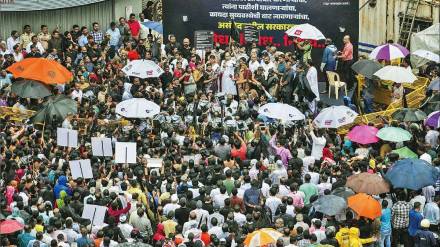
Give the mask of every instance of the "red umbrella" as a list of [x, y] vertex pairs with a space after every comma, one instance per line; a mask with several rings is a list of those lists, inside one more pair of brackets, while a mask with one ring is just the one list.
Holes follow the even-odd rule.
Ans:
[[10, 234], [21, 230], [25, 227], [22, 224], [15, 220], [9, 219], [5, 220], [0, 222], [0, 234]]

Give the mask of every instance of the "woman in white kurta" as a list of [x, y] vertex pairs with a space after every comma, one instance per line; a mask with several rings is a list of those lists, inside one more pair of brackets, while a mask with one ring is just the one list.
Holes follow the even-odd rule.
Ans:
[[228, 51], [225, 54], [225, 60], [222, 61], [221, 66], [221, 72], [222, 74], [220, 84], [221, 82], [221, 88], [220, 92], [227, 94], [236, 95], [237, 95], [237, 88], [234, 80], [235, 74], [235, 62], [231, 57]]

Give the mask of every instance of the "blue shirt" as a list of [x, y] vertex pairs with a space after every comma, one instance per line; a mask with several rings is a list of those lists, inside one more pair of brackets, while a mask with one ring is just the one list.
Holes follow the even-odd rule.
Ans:
[[92, 243], [92, 242], [89, 238], [82, 236], [76, 240], [77, 244], [77, 247], [84, 247], [88, 245], [91, 245]]
[[435, 202], [430, 202], [426, 204], [423, 213], [425, 218], [429, 220], [431, 225], [438, 225], [440, 221], [440, 210], [438, 206]]
[[417, 230], [421, 229], [420, 226], [420, 222], [422, 221], [423, 217], [421, 213], [416, 211], [413, 209], [412, 208], [409, 214], [409, 224], [408, 231], [410, 236], [413, 237], [414, 237], [417, 231]]
[[380, 230], [382, 232], [387, 232], [391, 231], [391, 209], [389, 208], [385, 208], [387, 209], [382, 209], [381, 221], [381, 225]]
[[81, 47], [85, 46], [88, 42], [87, 37], [88, 36], [82, 35], [78, 38], [78, 45]]
[[18, 243], [19, 243], [18, 247], [27, 247], [27, 246], [30, 241], [36, 239], [29, 233], [22, 233], [18, 235]]
[[259, 205], [260, 194], [260, 190], [255, 188], [248, 188], [244, 193], [244, 194], [243, 198], [245, 203], [252, 205]]
[[109, 45], [110, 44], [112, 46], [118, 46], [121, 37], [120, 30], [117, 28], [114, 29], [116, 30], [112, 30], [111, 28], [107, 30], [106, 34], [110, 35]]

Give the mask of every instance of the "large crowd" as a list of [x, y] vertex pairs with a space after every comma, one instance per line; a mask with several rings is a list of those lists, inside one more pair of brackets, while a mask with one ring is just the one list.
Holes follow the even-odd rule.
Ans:
[[[226, 47], [216, 44], [200, 53], [191, 45], [189, 37], [179, 41], [172, 35], [164, 38], [141, 25], [133, 13], [128, 20], [122, 17], [105, 29], [106, 24], [94, 23], [90, 27], [74, 25], [71, 30], [50, 30], [43, 24], [37, 34], [33, 26], [25, 25], [22, 31], [12, 31], [11, 36], [0, 42], [0, 105], [22, 110], [38, 110], [44, 100], [20, 98], [7, 89], [15, 80], [6, 68], [28, 57], [44, 57], [58, 62], [73, 73], [73, 81], [51, 88], [53, 95], [66, 95], [77, 101], [79, 112], [61, 121], [55, 120], [42, 129], [28, 120], [18, 122], [5, 118], [0, 120], [0, 219], [14, 219], [24, 225], [24, 230], [12, 234], [0, 235], [1, 246], [36, 247], [101, 247], [112, 247], [126, 243], [162, 246], [243, 246], [246, 236], [257, 229], [272, 228], [283, 234], [272, 246], [335, 246], [348, 247], [371, 246], [438, 246], [440, 190], [440, 183], [415, 191], [394, 189], [390, 192], [373, 196], [382, 204], [382, 216], [375, 219], [359, 217], [350, 210], [335, 216], [329, 216], [315, 210], [313, 202], [344, 186], [349, 176], [363, 172], [383, 175], [400, 157], [390, 150], [405, 146], [436, 168], [440, 167], [440, 138], [438, 130], [417, 122], [412, 123], [381, 120], [377, 127], [392, 126], [404, 128], [412, 133], [413, 138], [405, 143], [379, 142], [369, 145], [357, 144], [340, 135], [337, 130], [316, 128], [311, 121], [326, 105], [321, 101], [318, 86], [318, 71], [335, 71], [338, 60], [341, 74], [351, 89], [355, 84], [350, 66], [353, 62], [353, 49], [348, 35], [344, 37], [344, 46], [338, 48], [328, 38], [321, 66], [315, 66], [311, 59], [312, 47], [307, 41], [295, 42], [291, 52], [281, 52], [271, 43], [261, 48], [255, 43], [248, 46], [232, 42]], [[119, 141], [137, 142], [137, 164], [115, 164], [112, 159], [92, 156], [90, 141], [91, 136], [111, 137]], [[122, 119], [115, 111], [116, 104], [131, 98], [145, 98], [160, 105], [162, 111], [153, 119], [128, 119], [129, 125], [110, 125], [109, 121]], [[259, 107], [270, 102], [282, 102], [295, 106], [306, 115], [306, 120], [293, 123], [283, 123], [258, 114]], [[153, 60], [165, 71], [160, 77], [144, 79], [126, 76], [121, 69], [129, 62], [137, 59]], [[81, 130], [78, 149], [57, 146], [55, 128], [61, 127]], [[91, 159], [94, 179], [72, 178], [68, 162], [77, 159]], [[86, 203], [108, 207], [104, 225], [95, 225], [81, 217]], [[148, 167], [148, 158], [164, 158], [159, 170]], [[345, 97], [346, 106], [352, 107], [351, 98]], [[437, 79], [438, 68], [429, 75]], [[80, 119], [87, 120], [82, 127]]]

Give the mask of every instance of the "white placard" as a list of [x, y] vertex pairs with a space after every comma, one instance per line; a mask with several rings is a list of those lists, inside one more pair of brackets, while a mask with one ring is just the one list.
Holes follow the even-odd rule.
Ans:
[[106, 216], [107, 207], [94, 205], [90, 204], [84, 204], [84, 210], [83, 208], [82, 218], [88, 219], [90, 220], [92, 225], [95, 225], [100, 226], [104, 224], [105, 214]]
[[59, 146], [70, 147], [74, 147], [74, 148], [78, 147], [78, 132], [79, 131], [70, 129], [64, 128], [57, 128], [57, 145]]
[[137, 163], [136, 156], [136, 143], [134, 142], [116, 142], [115, 147], [115, 162], [118, 163], [124, 163], [126, 164], [131, 163]]
[[162, 164], [163, 160], [162, 158], [148, 158], [147, 161], [147, 167], [152, 168], [161, 168], [163, 163]]
[[111, 138], [104, 138], [96, 137], [92, 137], [91, 140], [92, 148], [92, 152], [94, 156], [100, 156], [113, 157], [112, 142]]
[[90, 159], [84, 159], [82, 160], [75, 160], [69, 161], [70, 168], [73, 179], [76, 179], [80, 177], [87, 179], [89, 178], [93, 178], [93, 174], [91, 164]]
[[195, 165], [199, 165], [201, 158], [202, 158], [201, 155], [197, 154], [195, 155], [184, 155], [183, 157], [183, 161], [189, 162], [189, 160], [193, 160]]

